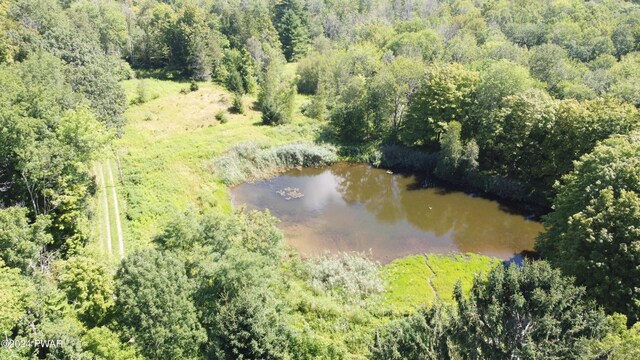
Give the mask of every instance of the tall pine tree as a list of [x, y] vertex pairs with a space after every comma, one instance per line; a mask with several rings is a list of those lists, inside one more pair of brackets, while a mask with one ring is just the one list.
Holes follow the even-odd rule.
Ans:
[[275, 17], [274, 22], [278, 32], [283, 52], [287, 61], [294, 61], [300, 58], [306, 53], [310, 40], [308, 24], [308, 13], [299, 0], [284, 0], [275, 5]]

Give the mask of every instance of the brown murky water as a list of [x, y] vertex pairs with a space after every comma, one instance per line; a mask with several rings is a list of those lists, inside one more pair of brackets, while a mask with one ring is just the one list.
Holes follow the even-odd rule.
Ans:
[[250, 209], [268, 209], [282, 221], [279, 225], [285, 235], [286, 241], [305, 255], [314, 255], [329, 251], [357, 251], [370, 253], [373, 258], [385, 262], [414, 253], [448, 253], [454, 251], [477, 253], [507, 259], [524, 250], [532, 249], [535, 237], [543, 229], [539, 223], [511, 213], [496, 201], [479, 198], [457, 191], [449, 191], [439, 188], [422, 189], [415, 177], [392, 174], [365, 165], [337, 164], [330, 167], [315, 169], [292, 170], [272, 179], [251, 184], [242, 184], [230, 190], [236, 206], [244, 204]]

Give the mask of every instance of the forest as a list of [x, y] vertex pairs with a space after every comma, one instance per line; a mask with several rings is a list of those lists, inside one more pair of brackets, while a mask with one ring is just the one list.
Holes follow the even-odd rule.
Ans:
[[[639, 0], [0, 0], [0, 359], [639, 359], [640, 355], [640, 6]], [[340, 162], [365, 164], [388, 171], [423, 175], [442, 186], [517, 205], [543, 225], [529, 256], [519, 265], [475, 253], [419, 253], [382, 264], [363, 253], [338, 252], [306, 257], [289, 244], [276, 215], [233, 205], [228, 190], [235, 185], [269, 178], [290, 168], [321, 167]]]

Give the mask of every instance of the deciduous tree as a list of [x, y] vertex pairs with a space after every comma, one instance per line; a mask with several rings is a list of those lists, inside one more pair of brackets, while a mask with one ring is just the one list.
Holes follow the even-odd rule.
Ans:
[[640, 320], [640, 243], [640, 138], [637, 134], [624, 137], [617, 137], [601, 143], [590, 153], [582, 157], [572, 172], [563, 177], [557, 188], [558, 194], [554, 201], [554, 211], [543, 219], [546, 230], [537, 241], [536, 248], [553, 264], [569, 275], [576, 277], [578, 283], [587, 287], [589, 295], [596, 299], [607, 311], [626, 314], [632, 323]]
[[206, 340], [206, 336], [197, 319], [195, 306], [192, 299], [194, 288], [186, 273], [184, 263], [172, 255], [154, 250], [144, 250], [130, 255], [124, 260], [116, 276], [116, 318], [125, 336], [136, 342], [145, 356], [152, 358], [186, 358], [195, 357], [201, 344]]

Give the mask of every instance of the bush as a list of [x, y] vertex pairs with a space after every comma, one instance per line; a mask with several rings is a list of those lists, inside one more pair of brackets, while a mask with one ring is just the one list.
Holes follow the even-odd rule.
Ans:
[[379, 293], [384, 289], [381, 277], [379, 271], [379, 264], [368, 259], [362, 255], [356, 254], [344, 254], [342, 255], [325, 255], [308, 262], [308, 273], [312, 287], [315, 291], [340, 296], [345, 302], [353, 302], [364, 300], [371, 295]]
[[229, 185], [266, 178], [280, 171], [296, 167], [316, 167], [330, 165], [338, 160], [335, 148], [331, 146], [310, 144], [291, 144], [268, 148], [262, 148], [254, 144], [250, 143], [236, 146], [224, 155], [214, 160], [211, 165], [212, 170], [225, 184]]
[[549, 202], [545, 195], [531, 186], [516, 180], [501, 176], [478, 171], [473, 167], [476, 166], [473, 156], [473, 143], [469, 142], [463, 151], [462, 158], [466, 172], [457, 172], [452, 176], [434, 171], [440, 162], [440, 154], [426, 152], [409, 148], [401, 145], [389, 145], [378, 148], [354, 147], [341, 147], [340, 155], [349, 157], [355, 161], [368, 162], [374, 166], [393, 170], [432, 175], [439, 179], [452, 184], [472, 189], [497, 196], [503, 199], [520, 201], [545, 207], [549, 206]]
[[227, 123], [229, 120], [227, 115], [224, 111], [220, 111], [215, 114], [216, 121], [217, 120], [223, 124]]
[[548, 206], [548, 201], [544, 195], [537, 192], [530, 186], [516, 180], [497, 175], [493, 175], [477, 172], [479, 173], [467, 173], [467, 185], [486, 193], [495, 195], [501, 198], [518, 201], [522, 201], [543, 206]]
[[325, 57], [317, 53], [315, 53], [300, 60], [296, 71], [297, 77], [297, 89], [299, 93], [306, 94], [315, 94], [318, 87], [320, 75], [323, 71], [326, 71]]
[[383, 146], [372, 158], [374, 166], [377, 166], [397, 170], [432, 173], [437, 165], [439, 157], [438, 154], [432, 153], [427, 153], [398, 145]]
[[184, 213], [174, 217], [154, 240], [160, 249], [175, 252], [187, 252], [205, 247], [209, 247], [218, 254], [223, 254], [232, 247], [241, 248], [252, 253], [262, 255], [266, 258], [276, 260], [280, 259], [283, 239], [282, 232], [275, 226], [278, 220], [267, 212], [239, 210], [229, 216], [225, 216], [213, 211], [206, 211], [202, 213], [196, 213], [192, 208]]
[[391, 322], [378, 332], [373, 346], [371, 350], [372, 359], [398, 360], [403, 359], [451, 359], [450, 350], [447, 342], [448, 318], [442, 308], [434, 307], [429, 310], [422, 310], [404, 319], [399, 319]]
[[136, 89], [136, 97], [132, 100], [132, 104], [141, 104], [146, 103], [149, 99], [149, 95], [147, 91], [146, 81], [142, 78], [138, 83]]
[[190, 84], [190, 90], [191, 92], [195, 92], [195, 91], [199, 90], [199, 86], [198, 83], [192, 80]]
[[243, 97], [241, 93], [240, 93], [235, 92], [233, 96], [232, 103], [231, 111], [237, 114], [243, 114], [245, 113], [245, 109], [243, 101]]

